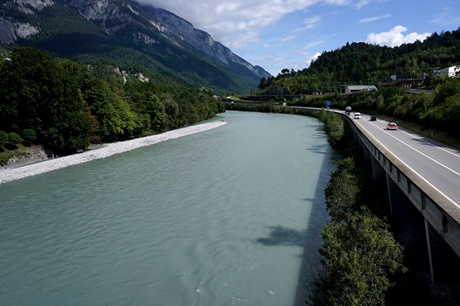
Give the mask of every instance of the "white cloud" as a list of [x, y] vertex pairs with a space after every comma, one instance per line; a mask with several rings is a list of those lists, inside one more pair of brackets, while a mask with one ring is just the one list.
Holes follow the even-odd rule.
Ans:
[[356, 8], [359, 9], [367, 5], [372, 2], [383, 2], [386, 0], [359, 0], [355, 5]]
[[[233, 0], [231, 1], [225, 0], [138, 0], [143, 4], [148, 4], [158, 8], [163, 8], [172, 12], [190, 22], [197, 28], [206, 31], [216, 40], [231, 48], [236, 48], [244, 46], [259, 40], [259, 35], [262, 30], [270, 25], [274, 24], [285, 16], [295, 12], [303, 11], [314, 5], [320, 4], [335, 5], [344, 5], [349, 4], [351, 0], [250, 0]], [[314, 27], [321, 18], [317, 16], [307, 22], [306, 27]]]
[[373, 33], [368, 34], [366, 41], [367, 43], [393, 47], [398, 46], [405, 43], [412, 43], [418, 40], [422, 41], [426, 39], [426, 38], [432, 34], [428, 33], [419, 34], [415, 32], [404, 35], [402, 33], [408, 30], [404, 27], [399, 25], [392, 28], [389, 32]]
[[350, 4], [353, 1], [351, 0], [326, 0], [325, 3], [331, 5], [335, 5], [342, 6]]
[[434, 15], [433, 19], [430, 21], [434, 24], [436, 24], [445, 27], [454, 27], [460, 24], [460, 18], [451, 7], [444, 7]]
[[321, 53], [317, 52], [316, 53], [309, 57], [308, 57], [306, 61], [307, 67], [309, 67], [312, 62], [316, 60], [320, 57]]
[[323, 18], [323, 17], [319, 15], [315, 15], [317, 16], [308, 17], [304, 19], [304, 25], [301, 27], [294, 29], [293, 32], [302, 32], [306, 30], [316, 28], [319, 24]]
[[358, 23], [365, 23], [372, 22], [387, 18], [391, 16], [390, 14], [385, 14], [387, 15], [382, 15], [373, 17], [365, 18], [359, 20]]
[[317, 40], [319, 41], [314, 41], [308, 44], [301, 49], [306, 50], [319, 45], [323, 44], [326, 41], [322, 40]]
[[321, 21], [322, 17], [317, 15], [317, 16], [310, 17], [305, 19], [304, 21], [305, 25], [305, 28], [308, 29], [316, 27], [320, 21]]
[[291, 41], [295, 39], [297, 37], [293, 36], [289, 36], [282, 38], [281, 41], [284, 42]]

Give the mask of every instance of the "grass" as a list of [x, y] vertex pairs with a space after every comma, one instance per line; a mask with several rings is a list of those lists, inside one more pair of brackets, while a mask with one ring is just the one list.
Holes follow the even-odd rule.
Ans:
[[0, 166], [6, 166], [11, 158], [16, 157], [21, 158], [25, 158], [30, 156], [30, 153], [26, 150], [24, 146], [20, 145], [19, 145], [17, 149], [11, 150], [9, 150], [3, 147], [0, 147]]

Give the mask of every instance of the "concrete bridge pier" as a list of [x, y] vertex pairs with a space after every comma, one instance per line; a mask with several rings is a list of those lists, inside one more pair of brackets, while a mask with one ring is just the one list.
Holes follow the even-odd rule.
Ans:
[[353, 131], [355, 132], [354, 135], [355, 139], [357, 139], [359, 148], [361, 148], [363, 151], [363, 155], [365, 160], [370, 160], [371, 158], [371, 154], [366, 145], [367, 144], [363, 142], [367, 140], [362, 139], [364, 138], [359, 137], [359, 135], [356, 130]]
[[[421, 271], [428, 276], [432, 284], [456, 281], [450, 278], [457, 276], [459, 272], [453, 273], [453, 271], [460, 271], [460, 261], [457, 255], [442, 237], [442, 233], [438, 232], [429, 221], [430, 214], [421, 213], [413, 204], [411, 200], [391, 177], [390, 173], [386, 173], [386, 178], [392, 225], [396, 232], [400, 233], [398, 239], [405, 247], [406, 254], [410, 253], [410, 257], [415, 259], [410, 263], [411, 267], [416, 267], [416, 270]], [[429, 202], [426, 199], [422, 202]]]
[[[372, 178], [374, 182], [379, 182], [386, 178], [386, 174], [384, 169], [380, 164], [376, 157], [374, 156], [373, 156], [370, 158], [371, 162], [372, 174]], [[378, 156], [380, 156], [379, 152], [377, 152]]]
[[428, 221], [415, 209], [409, 199], [400, 188], [391, 178], [389, 174], [385, 174], [386, 178], [392, 224], [400, 235], [399, 239], [406, 249], [405, 252], [410, 252], [418, 255], [410, 257], [416, 257], [418, 262], [412, 262], [409, 264], [416, 266], [418, 270], [425, 271], [430, 277], [432, 283], [434, 284], [434, 271], [431, 244], [430, 239], [432, 235]]

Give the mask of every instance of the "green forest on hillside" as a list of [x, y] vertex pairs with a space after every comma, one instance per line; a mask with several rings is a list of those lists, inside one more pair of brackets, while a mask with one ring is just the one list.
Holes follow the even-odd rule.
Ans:
[[177, 86], [173, 88], [158, 84], [153, 80], [142, 82], [130, 75], [125, 83], [120, 75], [115, 72], [115, 67], [101, 64], [93, 66], [80, 64], [67, 59], [53, 58], [46, 53], [32, 48], [13, 48], [0, 63], [0, 149], [13, 148], [22, 141], [38, 143], [61, 154], [69, 154], [86, 149], [90, 143], [111, 142], [130, 139], [153, 134], [181, 127], [213, 117], [225, 109], [219, 100], [214, 99], [211, 92], [205, 89], [199, 90]]
[[339, 94], [309, 98], [305, 97], [292, 102], [293, 105], [304, 106], [325, 107], [326, 101], [331, 101], [334, 109], [345, 109], [346, 106], [351, 106], [353, 110], [384, 115], [406, 121], [412, 122], [416, 122], [427, 128], [441, 130], [449, 132], [453, 136], [458, 136], [458, 123], [460, 120], [460, 78], [438, 78], [433, 92], [419, 93], [418, 94], [408, 93], [406, 88], [398, 87], [392, 87], [382, 88], [377, 91], [364, 91], [349, 95]]
[[[259, 78], [244, 66], [233, 65], [229, 66], [215, 59], [188, 45], [179, 45], [153, 28], [147, 15], [132, 13], [123, 1], [114, 1], [121, 9], [120, 14], [108, 17], [103, 22], [109, 33], [103, 30], [98, 20], [87, 20], [75, 9], [61, 1], [54, 1], [54, 4], [32, 14], [25, 13], [15, 5], [5, 5], [0, 12], [0, 17], [11, 18], [17, 21], [39, 26], [40, 34], [25, 39], [17, 38], [16, 45], [40, 49], [52, 55], [61, 57], [88, 64], [103, 63], [109, 63], [117, 66], [124, 70], [135, 70], [156, 79], [156, 83], [165, 86], [181, 86], [195, 88], [205, 86], [217, 93], [243, 93], [256, 88]], [[147, 37], [151, 39], [148, 44], [142, 40]], [[145, 8], [138, 7], [139, 11], [144, 12]], [[0, 45], [0, 49], [9, 47]]]
[[[259, 85], [259, 91], [243, 97], [243, 99], [269, 101], [286, 101], [288, 105], [320, 107], [325, 107], [326, 100], [332, 102], [332, 108], [343, 109], [347, 106], [351, 106], [353, 110], [372, 113], [419, 124], [424, 128], [446, 131], [455, 137], [459, 137], [457, 124], [460, 120], [460, 77], [433, 76], [433, 70], [453, 66], [460, 65], [460, 29], [450, 32], [435, 33], [422, 42], [418, 41], [392, 48], [360, 43], [348, 44], [336, 50], [324, 53], [306, 69], [299, 71], [285, 69], [276, 77], [263, 78]], [[390, 75], [398, 75], [405, 79], [424, 79], [419, 93], [408, 92], [407, 87], [387, 86]], [[378, 91], [363, 91], [352, 94], [342, 94], [345, 84], [372, 84], [378, 87]]]
[[[396, 47], [389, 47], [360, 43], [348, 43], [339, 49], [322, 53], [319, 58], [311, 63], [310, 67], [298, 71], [283, 69], [279, 75], [262, 79], [259, 85], [260, 90], [257, 94], [261, 96], [268, 95], [272, 96], [280, 93], [287, 94], [336, 93], [342, 92], [345, 85], [360, 84], [373, 84], [377, 86], [387, 81], [390, 76], [397, 75], [410, 79], [419, 78], [432, 75], [434, 69], [438, 69], [460, 64], [460, 29], [433, 34], [422, 42], [418, 41]], [[430, 87], [429, 81], [424, 87]]]

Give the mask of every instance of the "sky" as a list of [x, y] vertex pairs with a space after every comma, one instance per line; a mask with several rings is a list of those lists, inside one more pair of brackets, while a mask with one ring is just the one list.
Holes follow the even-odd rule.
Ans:
[[418, 40], [422, 41], [435, 32], [459, 30], [460, 24], [460, 0], [139, 0], [140, 3], [149, 4], [157, 8], [163, 8], [192, 23], [194, 27], [210, 34], [213, 38], [232, 50], [236, 54], [251, 63], [262, 67], [275, 77], [283, 69], [301, 70], [308, 67], [322, 52], [337, 50], [347, 43], [360, 42], [392, 47]]

